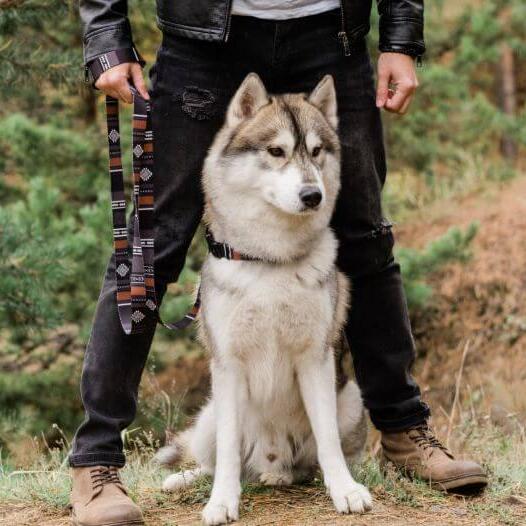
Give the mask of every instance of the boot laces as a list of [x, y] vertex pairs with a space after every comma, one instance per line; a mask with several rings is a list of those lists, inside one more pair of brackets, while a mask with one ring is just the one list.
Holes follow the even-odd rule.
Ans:
[[[447, 455], [453, 459], [452, 455], [446, 446], [445, 446], [437, 439], [432, 430], [427, 423], [426, 423], [410, 428], [407, 433], [409, 438], [419, 447], [425, 450], [429, 448], [438, 449], [442, 451]], [[412, 434], [411, 431], [415, 431], [417, 433]]]
[[90, 471], [93, 486], [94, 490], [107, 484], [122, 484], [116, 467], [111, 466], [107, 467], [101, 466], [103, 467], [96, 467]]

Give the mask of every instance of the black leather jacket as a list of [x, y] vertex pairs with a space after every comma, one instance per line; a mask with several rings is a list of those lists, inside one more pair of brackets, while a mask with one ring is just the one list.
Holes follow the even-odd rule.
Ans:
[[[171, 33], [186, 37], [214, 41], [224, 41], [228, 39], [232, 0], [157, 0], [157, 17], [158, 25], [163, 32]], [[133, 50], [132, 34], [127, 14], [127, 0], [80, 0], [80, 13], [83, 25], [85, 64], [90, 63], [94, 58], [114, 50]], [[423, 35], [423, 0], [377, 0], [380, 17], [380, 50], [404, 53], [415, 57], [423, 54], [425, 50]], [[353, 41], [363, 37], [369, 32], [372, 0], [341, 0], [341, 10], [342, 20], [339, 36], [345, 54], [351, 54]]]

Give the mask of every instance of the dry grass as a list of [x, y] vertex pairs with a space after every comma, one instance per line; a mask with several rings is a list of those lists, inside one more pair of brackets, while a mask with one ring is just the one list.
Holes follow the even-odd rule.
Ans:
[[[355, 477], [372, 489], [375, 500], [374, 510], [370, 513], [352, 518], [352, 525], [400, 525], [404, 524], [449, 525], [522, 525], [526, 519], [526, 440], [520, 433], [509, 436], [490, 424], [474, 426], [466, 420], [466, 424], [454, 428], [451, 439], [454, 444], [463, 444], [463, 450], [473, 458], [483, 461], [491, 476], [491, 484], [484, 495], [473, 498], [446, 496], [429, 488], [425, 483], [408, 481], [394, 472], [382, 473], [375, 459], [370, 456], [362, 466], [355, 470]], [[3, 468], [0, 474], [0, 523], [20, 525], [33, 524], [38, 521], [40, 525], [64, 525], [68, 523], [67, 509], [70, 481], [64, 453], [54, 449], [28, 469], [15, 471]], [[160, 484], [166, 472], [150, 462], [153, 451], [146, 438], [140, 447], [128, 453], [129, 461], [122, 475], [132, 496], [142, 505], [149, 525], [189, 525], [199, 523], [199, 512], [210, 492], [210, 479], [204, 478], [193, 488], [176, 496], [160, 492]], [[244, 486], [240, 524], [251, 525], [281, 524], [288, 525], [349, 524], [350, 518], [336, 515], [320, 480], [315, 480], [311, 485], [272, 489], [258, 485]], [[459, 415], [464, 420], [470, 413], [470, 408]], [[374, 434], [370, 446], [374, 450]]]

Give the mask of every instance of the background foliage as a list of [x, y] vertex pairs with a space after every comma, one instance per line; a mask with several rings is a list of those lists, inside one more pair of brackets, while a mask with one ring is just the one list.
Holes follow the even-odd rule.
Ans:
[[[76, 2], [65, 0], [0, 0], [0, 264], [0, 449], [13, 434], [53, 434], [50, 424], [57, 421], [69, 434], [82, 416], [77, 391], [79, 363], [111, 245], [110, 211], [106, 165], [104, 122], [100, 97], [83, 84], [80, 28]], [[526, 6], [522, 0], [485, 2], [427, 2], [427, 55], [419, 74], [422, 84], [410, 113], [402, 119], [388, 116], [385, 120], [391, 172], [385, 195], [386, 210], [396, 221], [436, 198], [468, 190], [482, 180], [512, 178], [517, 154], [526, 142], [525, 77], [515, 73], [515, 103], [511, 112], [502, 91], [503, 57], [512, 55], [517, 73], [525, 66], [526, 40], [524, 33]], [[465, 232], [453, 230], [421, 251], [399, 249], [399, 257], [404, 270], [410, 308], [424, 309], [432, 293], [425, 276], [448, 260], [467, 258], [476, 226]], [[204, 252], [199, 238], [192, 247], [180, 283], [173, 286], [164, 307], [167, 318], [173, 319], [186, 309]], [[151, 65], [160, 36], [155, 28], [153, 3], [145, 0], [131, 0], [130, 9], [136, 42]], [[174, 335], [160, 330], [153, 347], [158, 350], [173, 344], [184, 350], [193, 347], [192, 334]], [[129, 113], [122, 117], [123, 137], [129, 129]], [[512, 150], [501, 156], [502, 144], [512, 144]], [[373, 53], [377, 36], [374, 30], [371, 39]], [[154, 352], [151, 363], [161, 369]], [[161, 402], [152, 412], [165, 411]]]

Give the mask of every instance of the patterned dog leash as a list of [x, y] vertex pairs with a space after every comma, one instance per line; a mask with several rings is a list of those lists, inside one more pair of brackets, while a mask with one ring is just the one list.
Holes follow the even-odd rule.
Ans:
[[[149, 318], [153, 315], [157, 321], [170, 330], [180, 330], [186, 328], [195, 320], [200, 308], [201, 301], [199, 289], [192, 309], [181, 319], [174, 323], [165, 323], [160, 317], [155, 288], [154, 259], [154, 163], [153, 136], [150, 104], [140, 96], [134, 88], [130, 86], [133, 96], [133, 141], [132, 145], [133, 173], [133, 239], [131, 263], [129, 251], [128, 232], [126, 217], [126, 205], [119, 126], [119, 103], [117, 99], [106, 96], [106, 109], [109, 151], [109, 172], [111, 184], [111, 197], [118, 313], [123, 330], [128, 335], [143, 332]], [[235, 260], [254, 261], [259, 259], [236, 251], [227, 244], [215, 241], [211, 232], [207, 230], [206, 239], [210, 253], [217, 258], [223, 258]]]
[[106, 107], [109, 153], [109, 172], [111, 184], [111, 196], [118, 313], [123, 330], [127, 335], [143, 332], [148, 320], [152, 315], [168, 329], [179, 330], [188, 327], [195, 319], [200, 307], [200, 298], [199, 293], [191, 310], [180, 320], [174, 323], [164, 323], [160, 318], [155, 288], [154, 261], [154, 177], [153, 136], [150, 104], [139, 95], [135, 89], [131, 88], [133, 95], [133, 201], [133, 241], [131, 263], [129, 251], [128, 230], [126, 219], [126, 205], [119, 126], [119, 103], [117, 99], [106, 96]]

